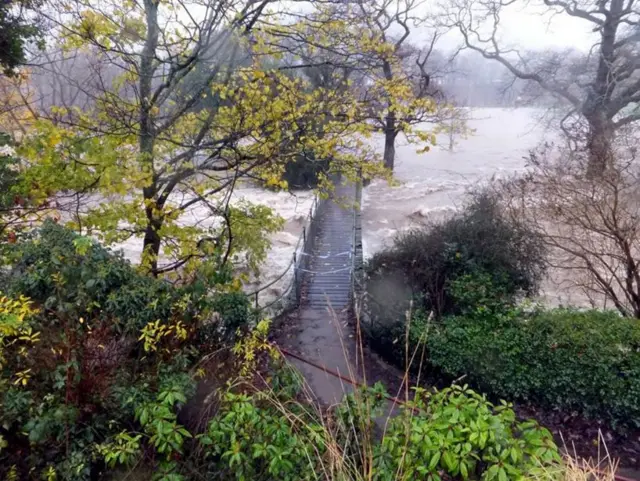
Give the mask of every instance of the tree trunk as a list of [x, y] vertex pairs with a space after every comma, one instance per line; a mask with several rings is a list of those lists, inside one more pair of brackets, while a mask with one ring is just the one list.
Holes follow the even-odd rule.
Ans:
[[[395, 158], [395, 139], [397, 135], [396, 125], [397, 121], [396, 116], [394, 111], [390, 109], [386, 117], [384, 129], [385, 138], [385, 142], [383, 158], [385, 167], [393, 171]], [[393, 73], [391, 65], [388, 61], [383, 61], [383, 71], [385, 79], [389, 81], [393, 80]], [[393, 102], [389, 101], [387, 106], [390, 108]]]
[[[161, 238], [159, 232], [164, 220], [155, 216], [154, 209], [155, 205], [151, 199], [151, 204], [146, 209], [147, 224], [143, 241], [143, 258], [149, 259], [149, 263], [148, 265], [150, 273], [155, 277], [158, 273], [158, 260], [161, 244]], [[145, 189], [145, 200], [148, 200], [146, 195], [152, 195], [152, 190]]]
[[614, 162], [614, 156], [612, 143], [614, 134], [614, 129], [610, 122], [602, 113], [596, 113], [595, 115], [587, 117], [589, 128], [587, 143], [588, 156], [587, 177], [591, 179], [595, 179], [602, 176], [607, 168]]
[[143, 189], [143, 195], [145, 202], [145, 210], [147, 221], [143, 243], [143, 255], [149, 259], [150, 270], [153, 275], [157, 275], [158, 263], [158, 256], [160, 252], [161, 241], [159, 230], [162, 225], [162, 219], [158, 217], [156, 201], [157, 190], [154, 160], [155, 132], [151, 104], [152, 84], [155, 70], [154, 61], [159, 37], [158, 14], [158, 0], [144, 0], [146, 19], [147, 32], [143, 49], [141, 53], [139, 72], [139, 99], [140, 105], [139, 110], [140, 128], [139, 137], [140, 163], [148, 164], [152, 177], [150, 184]]
[[595, 179], [603, 175], [608, 166], [611, 166], [614, 160], [614, 155], [612, 143], [615, 130], [611, 118], [607, 115], [617, 81], [615, 72], [616, 58], [616, 34], [620, 24], [620, 15], [625, 0], [611, 0], [609, 14], [605, 16], [605, 20], [600, 31], [601, 41], [599, 45], [598, 65], [593, 85], [589, 92], [583, 108], [589, 127], [587, 146], [589, 156], [587, 170], [587, 178]]
[[383, 154], [384, 166], [392, 171], [394, 170], [395, 150], [395, 139], [397, 135], [396, 126], [396, 119], [394, 113], [389, 113], [386, 119], [384, 131], [385, 135], [384, 156]]

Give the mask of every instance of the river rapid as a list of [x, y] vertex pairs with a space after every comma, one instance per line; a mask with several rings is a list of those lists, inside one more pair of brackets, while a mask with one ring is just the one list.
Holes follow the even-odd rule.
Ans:
[[[436, 146], [426, 153], [418, 154], [414, 145], [397, 145], [394, 175], [400, 184], [392, 187], [383, 181], [375, 181], [364, 189], [362, 219], [363, 243], [365, 258], [386, 246], [390, 245], [397, 233], [430, 220], [438, 220], [450, 215], [460, 207], [469, 188], [487, 181], [492, 178], [509, 176], [525, 171], [528, 152], [554, 136], [541, 120], [542, 114], [540, 110], [525, 108], [511, 109], [484, 108], [470, 110], [468, 126], [474, 131], [465, 138], [455, 138], [453, 148], [449, 150], [449, 137], [444, 135], [438, 137]], [[542, 285], [541, 299], [545, 304], [585, 306], [590, 304], [585, 296], [570, 285], [571, 281], [558, 272], [550, 272], [549, 278]]]

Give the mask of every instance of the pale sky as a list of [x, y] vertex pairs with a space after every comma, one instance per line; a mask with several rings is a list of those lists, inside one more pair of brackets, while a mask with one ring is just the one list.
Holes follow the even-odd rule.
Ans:
[[[588, 30], [594, 26], [589, 22], [571, 17], [565, 13], [552, 15], [548, 7], [545, 7], [542, 0], [518, 0], [503, 10], [500, 31], [501, 47], [512, 46], [527, 50], [543, 49], [551, 47], [561, 48], [568, 47], [584, 50], [589, 49], [594, 42], [588, 39], [594, 34]], [[411, 38], [414, 43], [420, 44], [429, 38], [430, 29], [422, 28], [412, 28]], [[458, 32], [450, 32], [440, 43], [440, 47], [454, 47], [462, 42]], [[448, 0], [426, 0], [422, 7], [426, 11], [441, 11], [437, 4], [447, 4]], [[311, 9], [310, 5], [305, 5], [302, 1], [291, 4], [286, 0], [282, 0], [282, 6], [290, 4], [293, 9], [303, 11]]]
[[579, 49], [588, 49], [593, 44], [588, 40], [592, 32], [588, 31], [594, 25], [586, 20], [574, 18], [564, 13], [551, 15], [547, 9], [540, 7], [541, 2], [531, 2], [528, 6], [524, 2], [520, 5], [514, 5], [507, 8], [502, 18], [503, 32], [503, 40], [530, 48], [563, 47], [571, 47]]
[[[544, 6], [541, 0], [520, 0], [509, 6], [504, 8], [502, 12], [499, 33], [501, 47], [512, 47], [526, 50], [545, 49], [550, 47], [561, 48], [569, 47], [584, 50], [589, 49], [593, 43], [593, 32], [589, 30], [593, 28], [593, 24], [585, 20], [574, 18], [565, 13], [558, 13], [553, 15], [549, 8]], [[442, 45], [453, 47], [462, 42], [460, 35], [456, 32], [450, 32], [443, 41]], [[428, 28], [415, 30], [414, 42], [418, 43], [428, 37]], [[427, 5], [427, 9], [434, 8]]]

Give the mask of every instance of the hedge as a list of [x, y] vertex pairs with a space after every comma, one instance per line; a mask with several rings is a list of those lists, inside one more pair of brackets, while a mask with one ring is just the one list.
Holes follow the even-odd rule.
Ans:
[[457, 377], [466, 374], [466, 381], [492, 396], [527, 402], [538, 406], [579, 413], [587, 417], [602, 420], [616, 427], [640, 427], [640, 326], [637, 320], [624, 318], [613, 312], [554, 309], [528, 314], [520, 309], [506, 314], [470, 315], [446, 318], [440, 327], [431, 331], [428, 342], [430, 362], [446, 374]]

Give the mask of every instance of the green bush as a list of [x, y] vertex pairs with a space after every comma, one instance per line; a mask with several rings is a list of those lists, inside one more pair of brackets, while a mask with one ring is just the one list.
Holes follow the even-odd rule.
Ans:
[[[519, 293], [532, 294], [536, 292], [544, 270], [545, 253], [538, 236], [524, 225], [513, 222], [503, 214], [496, 198], [487, 192], [480, 192], [471, 196], [470, 201], [460, 213], [445, 221], [413, 229], [398, 236], [395, 240], [393, 246], [374, 255], [367, 265], [368, 289], [375, 292], [371, 300], [374, 317], [378, 308], [387, 305], [387, 297], [394, 295], [394, 289], [388, 283], [390, 279], [398, 284], [395, 291], [408, 292], [419, 308], [428, 312], [433, 311], [436, 317], [461, 312], [459, 301], [450, 288], [451, 283], [462, 276], [471, 275], [489, 280], [501, 297], [513, 300]], [[384, 284], [384, 289], [376, 290], [377, 283]], [[386, 311], [379, 316], [385, 318]]]
[[533, 421], [518, 421], [511, 406], [503, 402], [497, 407], [466, 387], [453, 386], [436, 393], [417, 388], [413, 400], [400, 407], [398, 415], [388, 421], [382, 434], [375, 435], [376, 423], [384, 412], [387, 394], [382, 385], [358, 389], [333, 408], [333, 422], [320, 419], [317, 412], [287, 396], [271, 392], [238, 393], [226, 392], [216, 415], [199, 441], [207, 447], [211, 461], [207, 470], [222, 479], [283, 480], [316, 479], [331, 470], [331, 479], [369, 479], [375, 481], [424, 479], [436, 481], [440, 479], [501, 481], [531, 477], [559, 464], [562, 459], [550, 433]]
[[248, 480], [272, 480], [276, 479], [284, 481], [315, 480], [321, 470], [320, 465], [325, 448], [321, 435], [322, 425], [317, 419], [304, 419], [298, 411], [295, 420], [287, 415], [284, 405], [277, 406], [272, 399], [266, 398], [259, 393], [252, 396], [226, 392], [217, 415], [209, 424], [206, 434], [200, 438], [200, 442], [208, 447], [208, 453], [212, 460], [210, 470], [225, 479]]
[[30, 233], [20, 242], [8, 247], [10, 270], [6, 276], [5, 292], [14, 295], [24, 295], [45, 309], [76, 315], [89, 316], [109, 321], [115, 328], [123, 333], [135, 333], [148, 323], [160, 319], [169, 319], [172, 315], [173, 305], [187, 293], [182, 290], [175, 288], [171, 284], [139, 274], [120, 253], [114, 253], [84, 237], [51, 221], [46, 221], [42, 228]]
[[398, 236], [392, 247], [374, 255], [367, 265], [367, 294], [370, 323], [364, 326], [367, 337], [373, 348], [391, 362], [405, 368], [405, 350], [406, 312], [411, 308], [416, 319], [423, 319], [431, 315], [436, 321], [444, 316], [462, 314], [480, 305], [492, 310], [499, 310], [515, 304], [521, 296], [528, 296], [536, 293], [545, 268], [545, 251], [538, 235], [529, 229], [505, 216], [496, 198], [488, 192], [481, 191], [472, 195], [469, 202], [460, 213], [445, 221], [413, 229]]
[[248, 326], [254, 319], [249, 300], [245, 292], [233, 292], [216, 294], [213, 298], [211, 308], [220, 315], [221, 323], [221, 328], [226, 336], [232, 336], [237, 330]]
[[151, 453], [164, 462], [180, 452], [184, 443], [190, 436], [177, 421], [177, 411], [194, 389], [196, 383], [189, 371], [199, 355], [193, 340], [200, 319], [208, 315], [207, 302], [185, 288], [179, 289], [165, 282], [138, 274], [128, 262], [91, 241], [48, 221], [42, 228], [8, 248], [9, 264], [0, 303], [0, 409], [0, 477], [38, 477], [78, 480], [96, 478], [101, 469], [117, 458], [124, 464], [132, 463]]
[[412, 401], [400, 407], [400, 412], [386, 424], [382, 439], [371, 446], [366, 445], [366, 439], [378, 439], [373, 433], [373, 417], [381, 415], [385, 391], [378, 385], [352, 394], [338, 407], [339, 425], [346, 433], [339, 442], [358, 461], [358, 451], [372, 454], [374, 479], [382, 481], [390, 479], [407, 480], [422, 479], [427, 480], [454, 479], [493, 480], [520, 479], [534, 475], [560, 462], [560, 455], [550, 432], [533, 421], [518, 421], [511, 406], [503, 402], [496, 406], [486, 400], [486, 398], [467, 388], [454, 385], [441, 391], [432, 392], [418, 388]]
[[237, 337], [238, 332], [246, 331], [250, 327], [254, 326], [257, 319], [255, 310], [252, 307], [247, 296], [243, 292], [237, 291], [227, 292], [214, 294], [208, 302], [208, 307], [213, 313], [213, 318], [200, 326], [198, 330], [198, 343], [208, 349], [215, 349], [217, 344], [233, 342]]
[[429, 334], [428, 349], [431, 363], [448, 375], [456, 377], [464, 374], [470, 383], [485, 392], [497, 397], [521, 401], [547, 408], [579, 413], [588, 417], [603, 420], [615, 426], [640, 426], [640, 327], [636, 320], [623, 318], [613, 312], [566, 310], [562, 309], [544, 310], [528, 313], [522, 310], [512, 310], [499, 313], [480, 307], [475, 311], [462, 316], [448, 318]]

